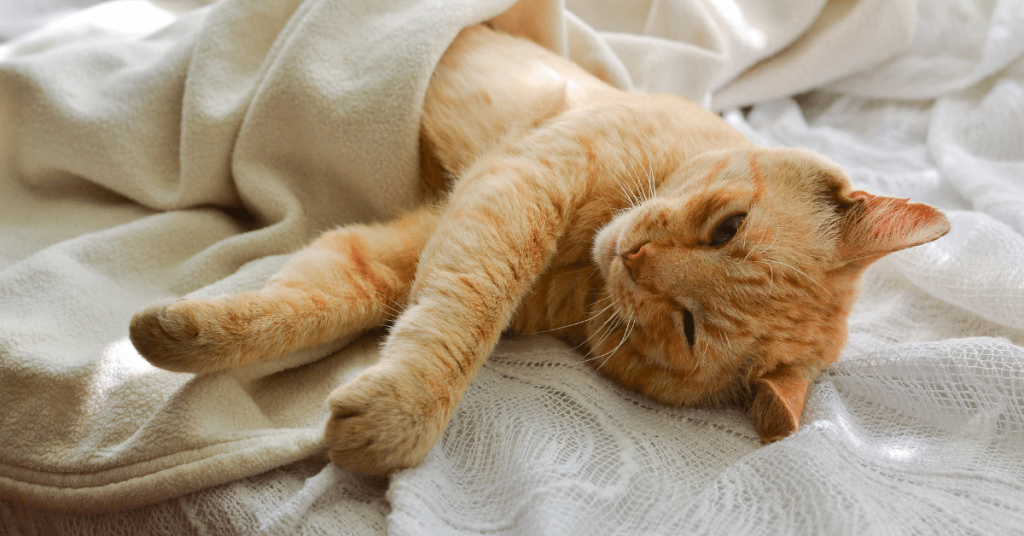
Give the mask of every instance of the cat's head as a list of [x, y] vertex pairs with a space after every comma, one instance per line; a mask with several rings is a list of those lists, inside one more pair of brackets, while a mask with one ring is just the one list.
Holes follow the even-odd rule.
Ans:
[[804, 150], [752, 148], [703, 154], [673, 171], [653, 194], [612, 220], [596, 237], [592, 255], [603, 276], [605, 301], [594, 304], [596, 315], [588, 323], [592, 362], [601, 372], [664, 403], [691, 405], [738, 403], [748, 406], [763, 440], [772, 442], [796, 430], [809, 384], [838, 357], [847, 337], [847, 316], [856, 296], [860, 277], [869, 264], [888, 253], [932, 241], [949, 232], [949, 222], [943, 214], [930, 206], [853, 191], [843, 169], [819, 155]]

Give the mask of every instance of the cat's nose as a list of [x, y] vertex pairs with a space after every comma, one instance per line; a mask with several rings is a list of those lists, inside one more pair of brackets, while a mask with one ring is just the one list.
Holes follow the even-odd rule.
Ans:
[[640, 277], [640, 272], [648, 254], [648, 244], [644, 243], [631, 251], [622, 255], [623, 262], [632, 279], [635, 281]]

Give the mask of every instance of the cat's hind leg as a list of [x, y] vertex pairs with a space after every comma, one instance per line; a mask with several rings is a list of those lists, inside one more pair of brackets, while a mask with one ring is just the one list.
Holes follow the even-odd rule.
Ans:
[[205, 299], [189, 299], [155, 304], [136, 314], [131, 321], [130, 338], [141, 355], [157, 367], [180, 372], [204, 373], [253, 364], [300, 350], [313, 348], [381, 325], [398, 314], [405, 304], [420, 254], [436, 224], [439, 209], [423, 207], [387, 224], [351, 226], [328, 232], [294, 255], [261, 290]]

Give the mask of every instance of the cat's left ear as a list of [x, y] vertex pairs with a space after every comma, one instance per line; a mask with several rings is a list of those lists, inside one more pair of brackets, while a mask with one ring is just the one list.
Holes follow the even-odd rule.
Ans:
[[793, 365], [780, 365], [770, 372], [752, 381], [754, 397], [749, 409], [750, 414], [754, 421], [755, 427], [764, 443], [770, 443], [784, 438], [796, 431], [799, 427], [806, 397], [811, 384], [821, 371], [816, 368]]
[[843, 219], [841, 225], [842, 243], [839, 250], [839, 256], [845, 263], [865, 259], [873, 260], [889, 253], [930, 242], [948, 233], [950, 229], [949, 221], [941, 211], [926, 204], [912, 203], [906, 199], [878, 196], [862, 191], [855, 191], [847, 195], [842, 209]]

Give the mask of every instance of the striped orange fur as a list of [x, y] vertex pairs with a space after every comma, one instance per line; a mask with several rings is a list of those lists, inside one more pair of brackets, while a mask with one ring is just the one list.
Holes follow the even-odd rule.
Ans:
[[616, 382], [670, 405], [740, 404], [747, 406], [764, 441], [780, 439], [796, 429], [808, 387], [820, 371], [836, 360], [846, 338], [846, 321], [863, 269], [884, 254], [937, 239], [948, 231], [947, 218], [929, 206], [853, 191], [842, 169], [808, 150], [756, 148], [714, 114], [676, 96], [630, 94], [610, 87], [568, 61], [526, 41], [478, 25], [464, 30], [441, 59], [427, 92], [422, 123], [424, 188], [438, 190], [445, 172], [456, 178], [435, 207], [423, 207], [389, 224], [351, 226], [328, 233], [300, 252], [261, 291], [209, 299], [156, 304], [134, 316], [130, 336], [138, 351], [158, 367], [199, 373], [252, 364], [345, 337], [394, 319], [379, 362], [330, 394], [325, 443], [333, 460], [347, 469], [378, 474], [418, 464], [437, 440], [466, 389], [504, 331], [553, 334], [584, 350], [587, 362]]

